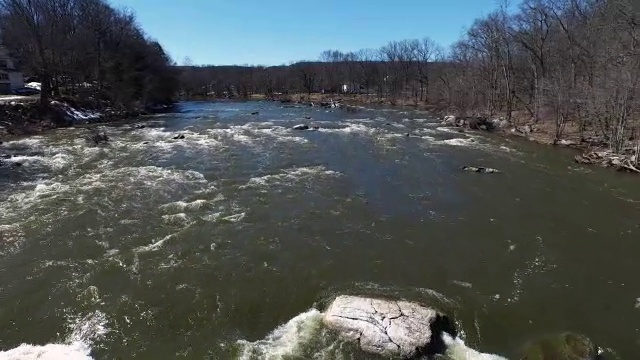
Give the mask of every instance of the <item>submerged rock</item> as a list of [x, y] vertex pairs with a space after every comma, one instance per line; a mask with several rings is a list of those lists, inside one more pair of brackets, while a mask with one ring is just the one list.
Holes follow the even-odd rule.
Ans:
[[185, 139], [185, 135], [181, 134], [178, 135], [172, 138], [174, 140], [180, 140]]
[[291, 128], [294, 130], [308, 130], [309, 128], [309, 126], [305, 124], [298, 124], [300, 125], [296, 125]]
[[484, 173], [500, 173], [500, 171], [496, 169], [485, 167], [464, 166], [463, 166], [460, 169], [463, 171], [469, 172]]
[[104, 132], [101, 133], [97, 132], [93, 134], [92, 134], [90, 138], [90, 141], [97, 145], [101, 144], [105, 144], [109, 142], [109, 138], [107, 134]]
[[525, 347], [520, 360], [605, 360], [599, 349], [590, 339], [583, 335], [572, 333], [562, 333], [564, 334], [546, 336], [530, 343]]
[[421, 355], [431, 355], [445, 352], [445, 345], [441, 336], [443, 332], [451, 333], [455, 338], [455, 330], [451, 320], [432, 309], [419, 304], [410, 302], [375, 299], [352, 296], [339, 296], [333, 302], [324, 315], [324, 322], [328, 327], [341, 335], [344, 339], [358, 343], [359, 347], [366, 352], [388, 356], [398, 356], [409, 358]]
[[258, 115], [259, 113], [259, 111], [255, 111], [250, 113], [252, 114], [250, 115]]

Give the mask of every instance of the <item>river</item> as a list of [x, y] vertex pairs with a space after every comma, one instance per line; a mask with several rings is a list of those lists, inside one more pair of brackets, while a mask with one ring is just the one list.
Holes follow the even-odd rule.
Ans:
[[[514, 358], [525, 342], [543, 334], [573, 331], [587, 335], [617, 359], [634, 359], [640, 346], [640, 188], [636, 177], [573, 164], [570, 152], [529, 143], [478, 134], [462, 134], [441, 127], [427, 113], [372, 108], [353, 112], [259, 102], [182, 102], [177, 113], [140, 118], [134, 123], [101, 125], [112, 141], [98, 147], [86, 141], [93, 127], [68, 128], [0, 144], [0, 154], [14, 156], [5, 161], [23, 166], [0, 166], [0, 350], [8, 351], [24, 343], [45, 346], [52, 351], [81, 351], [97, 359], [203, 359], [371, 359], [336, 339], [321, 326], [320, 311], [339, 293], [401, 298], [431, 304], [454, 315], [467, 343], [480, 350]], [[462, 164], [500, 168], [501, 174], [461, 173]], [[319, 130], [295, 131], [290, 127], [301, 122], [319, 126]]]

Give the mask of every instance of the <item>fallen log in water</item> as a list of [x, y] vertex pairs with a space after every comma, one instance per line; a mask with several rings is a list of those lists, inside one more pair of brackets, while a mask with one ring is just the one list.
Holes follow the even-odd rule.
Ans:
[[616, 154], [610, 151], [590, 151], [574, 157], [575, 161], [581, 164], [593, 164], [605, 167], [612, 167], [619, 171], [627, 171], [636, 173], [640, 173], [640, 170], [634, 165], [636, 157], [627, 155]]

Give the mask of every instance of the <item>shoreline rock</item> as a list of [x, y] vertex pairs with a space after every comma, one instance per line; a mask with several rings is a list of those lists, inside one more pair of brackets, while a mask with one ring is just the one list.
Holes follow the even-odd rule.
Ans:
[[460, 128], [467, 128], [473, 130], [492, 131], [496, 128], [500, 128], [502, 126], [496, 126], [496, 120], [489, 120], [485, 117], [477, 116], [463, 118], [459, 118], [453, 115], [446, 115], [441, 124], [445, 126], [455, 127]]
[[79, 100], [72, 98], [66, 98], [51, 101], [51, 106], [43, 109], [38, 102], [22, 103], [0, 103], [0, 142], [8, 138], [33, 135], [41, 133], [47, 130], [72, 126], [77, 124], [102, 123], [118, 121], [130, 118], [153, 113], [165, 113], [175, 109], [174, 105], [163, 105], [138, 107], [134, 110], [114, 109], [109, 104], [98, 102], [84, 104]]

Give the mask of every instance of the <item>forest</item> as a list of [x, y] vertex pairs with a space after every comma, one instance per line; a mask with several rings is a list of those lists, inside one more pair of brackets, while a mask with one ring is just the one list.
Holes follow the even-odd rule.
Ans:
[[41, 105], [47, 106], [52, 98], [64, 96], [88, 100], [97, 104], [127, 108], [172, 103], [178, 87], [178, 72], [173, 62], [158, 42], [147, 37], [136, 21], [134, 13], [128, 10], [114, 8], [105, 0], [0, 0], [0, 42], [17, 62], [20, 70], [32, 80], [41, 83]]
[[263, 94], [270, 98], [277, 94], [302, 94], [323, 93], [355, 98], [361, 101], [411, 105], [465, 115], [503, 116], [514, 124], [527, 123], [546, 125], [556, 142], [569, 131], [584, 142], [596, 138], [604, 142], [616, 153], [623, 152], [630, 141], [637, 140], [635, 147], [640, 147], [640, 110], [638, 94], [640, 75], [640, 39], [638, 10], [631, 0], [525, 0], [511, 8], [506, 3], [473, 23], [459, 40], [449, 48], [444, 48], [428, 38], [393, 41], [377, 49], [366, 49], [350, 52], [326, 50], [317, 59], [277, 66], [191, 66], [188, 60], [182, 66], [181, 83], [184, 96], [248, 97], [254, 94]]

